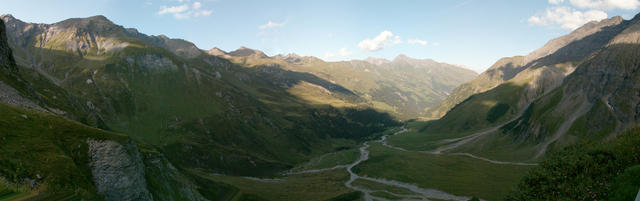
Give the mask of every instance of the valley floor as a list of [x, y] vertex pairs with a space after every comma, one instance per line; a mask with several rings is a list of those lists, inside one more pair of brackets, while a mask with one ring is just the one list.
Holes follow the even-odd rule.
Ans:
[[436, 151], [411, 151], [403, 148], [401, 144], [390, 144], [387, 139], [399, 136], [410, 130], [403, 127], [389, 131], [378, 139], [365, 142], [358, 148], [331, 153], [318, 157], [283, 174], [278, 178], [258, 178], [229, 176], [192, 170], [195, 174], [211, 180], [226, 183], [239, 188], [240, 194], [259, 195], [261, 199], [274, 200], [352, 200], [356, 199], [373, 200], [468, 200], [474, 197], [490, 200], [502, 199], [505, 195], [515, 188], [517, 183], [526, 171], [538, 164], [519, 162], [499, 161], [485, 158], [466, 153], [444, 153]]

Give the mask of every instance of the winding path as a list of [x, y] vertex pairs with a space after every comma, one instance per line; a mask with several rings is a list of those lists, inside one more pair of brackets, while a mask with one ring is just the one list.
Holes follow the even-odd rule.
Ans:
[[[501, 161], [493, 160], [468, 153], [443, 153], [437, 150], [436, 148], [436, 151], [412, 151], [405, 149], [401, 147], [397, 147], [389, 144], [386, 140], [388, 136], [383, 136], [382, 139], [382, 145], [389, 148], [401, 151], [408, 152], [418, 153], [429, 154], [440, 154], [444, 155], [461, 156], [465, 156], [473, 158], [480, 160], [486, 161], [490, 163], [504, 165], [538, 165], [538, 163], [529, 163], [517, 162]], [[405, 127], [401, 132], [395, 133], [392, 135], [397, 135], [408, 131]], [[482, 133], [486, 132], [488, 131], [484, 131]]]
[[[434, 151], [413, 151], [398, 147], [388, 144], [386, 140], [388, 136], [383, 136], [381, 140], [383, 146], [393, 149], [406, 152], [410, 152], [428, 154], [433, 154], [454, 155], [465, 156], [481, 160], [495, 164], [509, 165], [513, 165], [534, 166], [539, 164], [537, 163], [512, 162], [504, 161], [499, 161], [486, 158], [478, 156], [468, 153], [444, 153], [440, 152], [444, 149], [437, 149]], [[402, 130], [393, 134], [392, 136], [400, 134], [409, 131], [405, 128]], [[484, 134], [500, 127], [495, 127], [497, 128], [490, 129], [473, 135]], [[462, 144], [458, 144], [458, 146], [460, 145]], [[450, 149], [445, 149], [448, 150]]]
[[[353, 172], [352, 168], [369, 159], [369, 153], [368, 148], [371, 141], [367, 141], [359, 148], [360, 156], [357, 160], [350, 164], [346, 165], [338, 165], [329, 168], [315, 169], [283, 173], [283, 175], [289, 175], [310, 173], [314, 173], [344, 168], [351, 174], [349, 180], [345, 182], [345, 186], [356, 191], [363, 192], [365, 200], [388, 200], [371, 194], [375, 192], [383, 192], [403, 199], [416, 200], [428, 200], [429, 198], [443, 200], [469, 200], [469, 197], [459, 196], [454, 195], [435, 189], [421, 188], [416, 185], [386, 179], [361, 176]], [[452, 139], [447, 139], [440, 141], [445, 143], [456, 142], [455, 144], [439, 148], [434, 151], [413, 151], [391, 145], [387, 141], [388, 137], [404, 133], [409, 130], [403, 127], [400, 131], [396, 132], [391, 135], [385, 135], [374, 142], [380, 142], [383, 146], [400, 151], [427, 154], [457, 155], [470, 157], [476, 159], [496, 164], [511, 165], [521, 165], [525, 166], [538, 165], [537, 163], [510, 162], [493, 160], [473, 155], [469, 153], [442, 153], [442, 151], [450, 150], [456, 147], [466, 143], [476, 138], [497, 130], [499, 128], [504, 124], [468, 136]], [[360, 179], [394, 187], [405, 189], [416, 194], [399, 194], [383, 190], [375, 190], [360, 186], [352, 185], [358, 179]]]

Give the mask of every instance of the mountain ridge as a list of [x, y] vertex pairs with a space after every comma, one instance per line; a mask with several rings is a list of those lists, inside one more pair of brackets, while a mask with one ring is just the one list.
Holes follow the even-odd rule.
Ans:
[[[622, 23], [623, 19], [618, 16], [596, 22], [590, 22], [566, 35], [551, 40], [541, 47], [524, 56], [505, 57], [500, 59], [494, 64], [472, 81], [464, 84], [456, 88], [449, 97], [436, 108], [430, 111], [434, 118], [441, 117], [457, 104], [465, 100], [473, 94], [484, 92], [497, 86], [509, 80], [522, 71], [528, 68], [536, 68], [541, 65], [539, 59], [553, 55], [557, 57], [565, 57], [569, 54], [576, 54], [576, 52], [571, 53], [567, 53], [557, 52], [563, 47], [573, 42], [582, 40], [585, 37], [600, 31], [601, 30]], [[583, 53], [577, 52], [582, 57], [589, 52], [594, 50], [575, 50], [585, 52]]]
[[[550, 41], [542, 48], [546, 55], [547, 49], [557, 49], [552, 53], [522, 65], [527, 58], [521, 57], [504, 58], [498, 61], [495, 66], [503, 66], [519, 62], [522, 66], [514, 65], [514, 69], [519, 69], [508, 80], [493, 82], [496, 86], [483, 92], [477, 92], [455, 106], [440, 119], [425, 124], [420, 132], [425, 133], [448, 133], [450, 138], [462, 137], [486, 128], [495, 128], [495, 131], [471, 138], [449, 151], [469, 153], [500, 160], [531, 161], [541, 160], [548, 153], [560, 150], [564, 147], [580, 141], [606, 141], [633, 127], [637, 121], [636, 112], [631, 110], [638, 101], [636, 96], [631, 93], [637, 87], [633, 80], [637, 79], [633, 69], [637, 68], [636, 56], [640, 17], [622, 21], [619, 16], [600, 21], [589, 23], [569, 34]], [[492, 83], [490, 79], [482, 80], [482, 76], [471, 82]], [[491, 68], [482, 74], [486, 78], [495, 68]], [[510, 74], [503, 70], [497, 72], [502, 76]], [[531, 55], [540, 55], [536, 49]], [[448, 99], [460, 94], [452, 93]], [[462, 85], [457, 90], [467, 87]], [[556, 43], [565, 45], [557, 47]], [[446, 134], [441, 137], [446, 138]]]
[[229, 54], [223, 56], [240, 65], [253, 66], [271, 65], [297, 72], [310, 73], [319, 77], [343, 86], [365, 99], [365, 103], [381, 111], [388, 112], [402, 120], [428, 117], [426, 110], [432, 107], [449, 94], [450, 90], [459, 84], [476, 76], [475, 72], [458, 66], [435, 61], [431, 59], [414, 59], [402, 54], [392, 61], [374, 64], [366, 60], [358, 60], [327, 62], [312, 56], [303, 56], [288, 54], [269, 57], [259, 51], [244, 47], [238, 49], [244, 53], [235, 55]]

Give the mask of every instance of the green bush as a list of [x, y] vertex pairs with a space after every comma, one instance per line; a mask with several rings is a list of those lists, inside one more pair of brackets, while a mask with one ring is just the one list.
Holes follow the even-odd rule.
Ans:
[[640, 187], [640, 165], [636, 165], [626, 169], [623, 173], [616, 177], [615, 181], [612, 186], [612, 191], [610, 201], [619, 201], [634, 200], [639, 191]]
[[640, 182], [640, 129], [634, 129], [612, 141], [601, 143], [591, 143], [585, 142], [574, 145], [552, 155], [525, 176], [519, 185], [518, 190], [506, 198], [506, 200], [627, 200], [636, 193]]

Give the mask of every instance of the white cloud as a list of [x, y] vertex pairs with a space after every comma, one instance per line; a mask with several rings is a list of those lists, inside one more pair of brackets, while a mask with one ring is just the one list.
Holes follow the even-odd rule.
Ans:
[[388, 45], [393, 45], [401, 43], [402, 41], [399, 36], [395, 36], [395, 38], [392, 32], [385, 30], [375, 37], [376, 38], [370, 39], [366, 39], [362, 41], [358, 44], [358, 46], [361, 50], [368, 51], [377, 51], [382, 49]]
[[549, 0], [547, 1], [551, 4], [555, 4], [554, 5], [560, 4], [564, 2], [564, 0]]
[[528, 22], [535, 25], [539, 25], [546, 26], [555, 24], [560, 26], [565, 29], [575, 29], [590, 21], [597, 20], [601, 20], [607, 18], [608, 16], [606, 13], [600, 10], [579, 11], [573, 8], [569, 7], [562, 6], [560, 7], [555, 7], [547, 8], [544, 14], [540, 15], [532, 16], [528, 19]]
[[271, 28], [280, 27], [284, 26], [285, 23], [284, 22], [282, 23], [277, 23], [270, 21], [267, 22], [269, 23], [262, 25], [261, 25], [257, 28], [262, 29], [266, 29]]
[[192, 6], [193, 9], [200, 9], [201, 7], [201, 3], [199, 2], [194, 2]]
[[428, 45], [428, 42], [424, 40], [414, 39], [408, 39], [407, 42], [409, 44], [414, 44], [424, 46]]
[[396, 45], [394, 44], [398, 44], [402, 43], [402, 41], [399, 36], [395, 36], [394, 39], [395, 40], [391, 43], [393, 44]]
[[352, 55], [352, 52], [347, 50], [347, 48], [342, 48], [336, 53], [332, 53], [326, 52], [324, 56], [325, 60], [326, 59], [337, 57], [347, 57]]
[[[166, 7], [168, 6], [161, 6], [160, 9], [157, 14], [160, 15], [170, 14], [174, 16], [175, 18], [180, 19], [186, 19], [192, 17], [208, 16], [212, 14], [211, 10], [202, 9], [202, 5], [201, 3], [197, 1], [190, 5], [188, 4], [184, 4], [176, 6]], [[184, 1], [179, 1], [182, 2]]]
[[637, 9], [640, 4], [640, 0], [570, 0], [571, 4], [579, 8], [586, 9], [609, 10], [617, 9], [632, 10]]
[[184, 4], [184, 5], [168, 7], [164, 6], [162, 6], [160, 11], [158, 11], [159, 16], [160, 15], [169, 14], [181, 13], [187, 11], [189, 8], [190, 7], [186, 4]]

